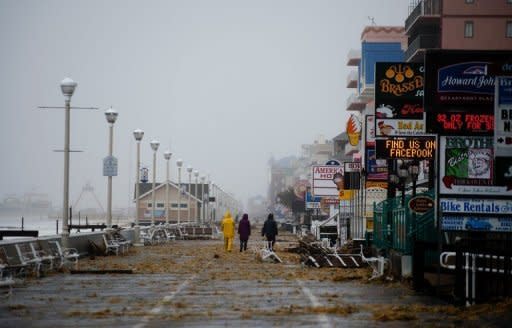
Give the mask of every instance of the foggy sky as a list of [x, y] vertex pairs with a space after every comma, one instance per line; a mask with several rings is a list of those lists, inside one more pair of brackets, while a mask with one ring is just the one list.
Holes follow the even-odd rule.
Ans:
[[59, 85], [62, 78], [69, 77], [79, 83], [71, 102], [72, 106], [98, 106], [100, 111], [71, 110], [71, 149], [84, 151], [71, 154], [70, 205], [75, 202], [84, 184], [90, 181], [104, 208], [106, 203], [107, 178], [102, 176], [102, 160], [108, 153], [108, 128], [103, 111], [111, 106], [120, 113], [114, 128], [114, 154], [119, 160], [119, 175], [113, 178], [113, 206], [120, 207], [131, 205], [135, 176], [136, 148], [132, 133], [137, 127], [145, 131], [142, 147], [142, 162], [152, 168], [152, 152], [148, 143], [154, 138], [162, 142], [157, 155], [157, 182], [165, 179], [164, 149], [172, 150], [171, 178], [177, 180], [176, 159], [183, 158], [185, 167], [191, 165], [245, 202], [249, 195], [267, 195], [267, 161], [272, 153], [276, 158], [299, 154], [301, 144], [311, 143], [320, 133], [329, 139], [342, 132], [348, 115], [345, 110], [346, 100], [352, 90], [346, 89], [347, 55], [350, 49], [359, 49], [362, 29], [371, 23], [367, 16], [373, 16], [377, 25], [404, 25], [409, 0], [362, 0], [358, 1], [330, 0], [256, 0], [108, 1], [98, 0], [76, 1], [0, 0], [0, 148], [1, 152], [0, 199], [8, 193], [40, 192], [49, 194], [54, 206], [62, 206], [63, 176], [63, 155], [54, 151], [64, 147], [64, 110], [38, 110], [36, 106], [63, 106], [64, 102]]

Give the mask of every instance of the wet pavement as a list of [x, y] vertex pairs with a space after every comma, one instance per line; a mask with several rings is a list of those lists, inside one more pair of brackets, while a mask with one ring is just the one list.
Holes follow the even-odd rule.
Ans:
[[176, 241], [165, 245], [133, 248], [128, 255], [81, 259], [79, 269], [133, 269], [135, 274], [69, 274], [57, 273], [38, 279], [32, 279], [15, 288], [12, 297], [0, 299], [0, 327], [227, 327], [415, 327], [459, 327], [506, 326], [511, 318], [512, 301], [500, 306], [475, 307], [470, 310], [458, 308], [432, 297], [417, 295], [403, 284], [378, 281], [368, 282], [369, 269], [311, 268], [302, 266], [297, 255], [285, 252], [278, 247], [277, 253], [285, 263], [262, 262], [254, 251], [225, 253], [221, 241]]

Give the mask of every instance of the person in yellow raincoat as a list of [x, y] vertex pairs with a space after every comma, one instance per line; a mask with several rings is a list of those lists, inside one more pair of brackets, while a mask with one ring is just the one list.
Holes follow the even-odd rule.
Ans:
[[221, 228], [223, 232], [224, 238], [224, 247], [226, 251], [231, 252], [232, 250], [232, 246], [234, 237], [235, 229], [235, 223], [229, 211], [226, 211], [226, 212], [223, 219], [221, 223]]

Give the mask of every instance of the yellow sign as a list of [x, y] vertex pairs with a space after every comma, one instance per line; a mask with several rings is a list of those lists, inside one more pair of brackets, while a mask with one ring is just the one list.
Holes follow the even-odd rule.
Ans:
[[350, 200], [352, 197], [353, 190], [343, 190], [343, 189], [339, 191], [339, 199], [342, 200]]

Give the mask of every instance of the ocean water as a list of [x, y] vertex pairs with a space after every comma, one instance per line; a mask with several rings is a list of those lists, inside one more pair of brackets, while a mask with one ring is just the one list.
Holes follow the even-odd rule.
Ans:
[[[21, 230], [22, 226], [22, 216], [23, 218], [23, 230], [39, 230], [39, 236], [46, 236], [58, 234], [62, 232], [62, 218], [48, 217], [48, 214], [32, 214], [28, 215], [6, 214], [0, 214], [0, 230], [9, 230], [13, 229], [17, 230]], [[126, 226], [130, 225], [129, 219], [113, 218], [112, 223], [113, 225]], [[106, 219], [89, 219], [88, 224], [99, 224], [106, 223]], [[73, 224], [78, 224], [79, 220], [75, 217], [73, 220]], [[80, 224], [85, 224], [86, 222], [85, 218], [81, 218]], [[11, 239], [17, 237], [5, 237], [5, 239]], [[76, 233], [75, 228], [70, 233]], [[91, 231], [89, 230], [81, 230], [84, 231]]]

